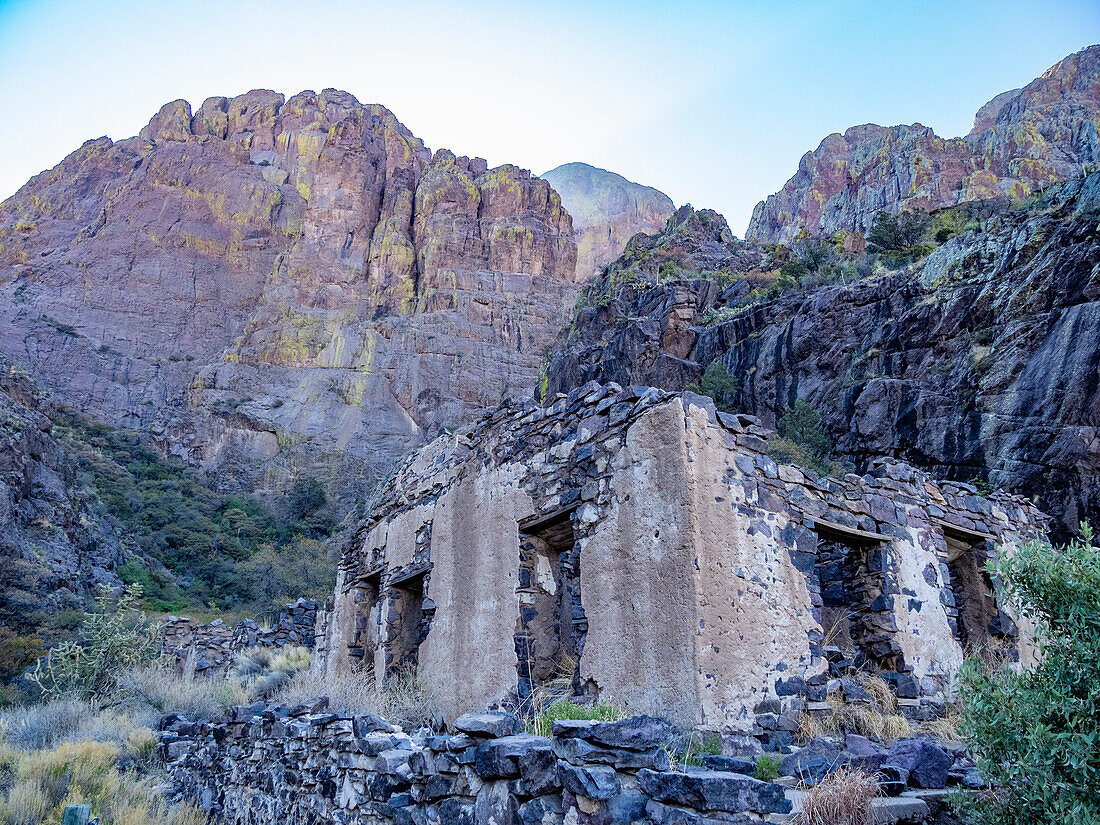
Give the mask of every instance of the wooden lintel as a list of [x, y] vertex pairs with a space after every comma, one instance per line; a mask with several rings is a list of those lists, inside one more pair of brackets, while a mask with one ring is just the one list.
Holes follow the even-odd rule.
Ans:
[[932, 518], [931, 521], [942, 529], [945, 535], [963, 540], [968, 541], [972, 544], [988, 541], [997, 541], [997, 537], [991, 534], [982, 532], [975, 529], [960, 526], [939, 518]]
[[392, 586], [396, 586], [424, 575], [431, 570], [432, 565], [430, 563], [396, 572], [389, 579], [388, 584]]
[[570, 514], [579, 507], [580, 501], [575, 501], [569, 504], [545, 513], [538, 513], [522, 520], [518, 524], [520, 532], [538, 532], [543, 528], [555, 525], [569, 518]]
[[878, 543], [891, 541], [890, 537], [883, 534], [861, 530], [824, 519], [820, 518], [813, 518], [814, 528], [820, 532], [827, 533], [862, 542], [871, 542]]
[[357, 581], [365, 581], [373, 579], [380, 579], [385, 565], [381, 564], [361, 574], [357, 577]]

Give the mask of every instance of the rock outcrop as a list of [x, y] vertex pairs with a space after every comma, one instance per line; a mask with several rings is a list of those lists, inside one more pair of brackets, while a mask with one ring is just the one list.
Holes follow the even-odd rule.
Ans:
[[1020, 199], [1054, 182], [1070, 179], [1100, 162], [1100, 49], [1099, 44], [1067, 57], [1025, 87], [997, 95], [977, 112], [972, 131], [964, 137], [944, 139], [920, 123], [887, 127], [867, 123], [826, 137], [816, 149], [803, 156], [796, 174], [776, 193], [756, 206], [746, 236], [761, 242], [791, 242], [802, 230], [821, 237], [843, 231], [866, 232], [877, 212], [919, 208], [928, 210], [999, 195]]
[[560, 195], [562, 203], [572, 217], [578, 247], [577, 274], [579, 280], [588, 280], [621, 255], [627, 242], [638, 233], [654, 234], [661, 230], [674, 209], [674, 204], [668, 196], [656, 189], [632, 182], [618, 174], [583, 163], [575, 162], [562, 165], [542, 175]]
[[329, 90], [290, 97], [268, 91], [207, 99], [196, 112], [184, 100], [166, 104], [135, 139], [90, 141], [0, 205], [0, 351], [26, 367], [62, 401], [108, 423], [151, 434], [163, 449], [217, 475], [224, 486], [277, 491], [304, 468], [341, 481], [336, 493], [368, 486], [403, 452], [443, 428], [510, 395], [530, 392], [545, 350], [573, 303], [576, 253], [570, 218], [550, 184], [510, 165], [488, 170], [485, 161], [428, 149], [383, 106], [361, 104], [347, 93]]
[[117, 587], [121, 584], [115, 571], [128, 555], [125, 536], [120, 536], [104, 516], [101, 506], [79, 486], [77, 464], [53, 435], [52, 406], [25, 376], [0, 359], [0, 560], [0, 641], [6, 630], [20, 634], [38, 632], [47, 643], [53, 638], [48, 626], [58, 611], [86, 609], [99, 586]]
[[579, 309], [572, 332], [553, 359], [547, 380], [550, 393], [569, 390], [591, 380], [653, 385], [680, 391], [718, 358], [740, 382], [739, 406], [770, 424], [799, 397], [809, 400], [820, 413], [839, 453], [861, 468], [874, 456], [891, 455], [930, 470], [936, 476], [962, 480], [980, 477], [1007, 491], [1031, 496], [1068, 531], [1082, 519], [1100, 521], [1100, 394], [1100, 173], [1056, 187], [1032, 207], [1008, 212], [944, 243], [921, 264], [895, 271], [881, 269], [853, 283], [826, 284], [755, 302], [746, 294], [751, 273], [722, 289], [711, 278], [624, 289], [620, 296]]

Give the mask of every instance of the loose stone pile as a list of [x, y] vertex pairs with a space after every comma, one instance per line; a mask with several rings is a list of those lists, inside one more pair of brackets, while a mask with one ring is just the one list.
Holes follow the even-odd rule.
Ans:
[[[425, 729], [408, 735], [377, 716], [330, 713], [323, 698], [293, 708], [254, 706], [231, 707], [225, 718], [195, 724], [179, 717], [166, 718], [159, 744], [175, 797], [194, 799], [229, 825], [264, 822], [292, 825], [333, 821], [349, 825], [404, 823], [419, 825], [554, 825], [561, 823], [696, 825], [782, 821], [791, 808], [782, 786], [729, 770], [702, 768], [671, 769], [666, 745], [676, 734], [663, 720], [641, 715], [615, 722], [555, 721], [552, 738], [524, 734], [519, 719], [502, 711], [466, 714], [454, 721], [455, 735], [435, 735]], [[753, 763], [730, 759], [717, 767], [749, 768]]]
[[300, 598], [280, 609], [276, 624], [270, 628], [262, 628], [252, 619], [243, 620], [230, 628], [220, 619], [205, 625], [197, 625], [188, 617], [169, 616], [166, 622], [161, 650], [163, 655], [174, 655], [181, 668], [192, 665], [195, 674], [224, 671], [231, 663], [235, 652], [254, 647], [270, 647], [279, 648], [294, 644], [309, 648], [314, 647], [314, 632], [319, 604], [310, 599]]

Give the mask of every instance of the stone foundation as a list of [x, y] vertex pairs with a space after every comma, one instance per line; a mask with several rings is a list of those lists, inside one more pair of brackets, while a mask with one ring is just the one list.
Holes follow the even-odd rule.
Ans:
[[[455, 721], [456, 735], [406, 734], [375, 716], [328, 713], [323, 700], [293, 708], [233, 707], [225, 719], [193, 724], [178, 718], [169, 719], [159, 742], [174, 796], [194, 800], [229, 825], [337, 823], [344, 825], [475, 825], [553, 825], [649, 823], [653, 825], [709, 825], [771, 821], [791, 810], [782, 786], [725, 770], [693, 768], [673, 772], [664, 746], [675, 734], [666, 723], [651, 717], [636, 717], [617, 722], [557, 722], [551, 739], [524, 734], [516, 718], [504, 713], [466, 714]], [[751, 767], [751, 763], [720, 756], [721, 767]]]

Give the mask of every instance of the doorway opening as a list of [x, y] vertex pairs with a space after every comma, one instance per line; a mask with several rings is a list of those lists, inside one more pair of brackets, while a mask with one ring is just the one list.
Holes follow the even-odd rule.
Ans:
[[520, 699], [526, 699], [535, 691], [565, 698], [574, 694], [579, 652], [578, 636], [587, 628], [582, 621], [574, 622], [574, 605], [579, 605], [575, 540], [572, 518], [574, 509], [555, 514], [536, 523], [521, 525], [519, 578], [517, 589], [520, 601], [520, 615], [515, 636]]
[[1018, 632], [1014, 622], [1000, 609], [993, 582], [985, 567], [992, 554], [992, 537], [966, 531], [957, 527], [941, 523], [941, 527], [948, 550], [947, 561], [955, 612], [953, 626], [956, 638], [968, 654], [978, 649], [1014, 647]]
[[822, 521], [814, 523], [818, 538], [818, 551], [815, 566], [821, 597], [820, 618], [826, 654], [840, 661], [848, 660], [854, 668], [876, 671], [894, 671], [903, 666], [902, 651], [896, 640], [897, 627], [893, 612], [892, 590], [885, 578], [886, 536]]

